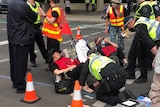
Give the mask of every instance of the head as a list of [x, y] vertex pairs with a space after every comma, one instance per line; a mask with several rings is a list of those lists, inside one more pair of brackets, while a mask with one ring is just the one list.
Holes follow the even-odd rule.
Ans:
[[105, 44], [102, 43], [104, 39], [103, 37], [98, 37], [94, 39], [95, 44], [100, 46]]
[[54, 4], [58, 3], [58, 1], [56, 0], [47, 0], [48, 5], [49, 4], [53, 3]]
[[114, 8], [118, 8], [119, 7], [121, 3], [120, 0], [111, 0], [111, 6]]
[[55, 49], [51, 49], [49, 52], [49, 55], [52, 57], [50, 58], [54, 60], [52, 61], [56, 61], [60, 59], [61, 57], [61, 51]]
[[135, 21], [136, 21], [134, 17], [132, 16], [126, 16], [124, 20], [124, 28], [126, 29], [127, 28], [131, 29], [134, 28]]

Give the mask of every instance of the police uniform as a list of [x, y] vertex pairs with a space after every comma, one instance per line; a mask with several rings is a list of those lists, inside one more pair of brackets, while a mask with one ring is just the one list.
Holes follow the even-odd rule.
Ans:
[[[136, 63], [137, 53], [137, 49], [139, 41], [138, 37], [136, 36], [135, 35], [131, 45], [128, 56], [128, 65], [126, 69], [127, 74], [127, 78], [130, 79], [135, 79], [135, 71]], [[152, 5], [148, 3], [150, 1], [143, 1], [145, 2], [140, 3], [137, 9], [136, 14], [137, 16], [136, 17], [137, 19], [142, 16], [149, 18], [155, 19], [158, 16], [160, 16], [160, 13], [158, 5], [154, 2], [154, 4], [152, 4]], [[147, 52], [150, 58], [147, 58], [148, 65], [147, 66], [148, 68], [150, 64], [150, 67], [152, 62], [153, 56], [149, 50]], [[141, 4], [143, 3], [143, 5]]]
[[[101, 101], [105, 102], [112, 105], [115, 105], [120, 102], [119, 101], [118, 94], [119, 96], [119, 89], [125, 85], [126, 78], [125, 77], [124, 69], [120, 66], [116, 64], [115, 63], [112, 59], [108, 58], [109, 57], [102, 56], [92, 53], [89, 57], [89, 58], [85, 63], [82, 70], [84, 72], [81, 72], [80, 79], [79, 78], [81, 86], [84, 86], [85, 84], [86, 79], [88, 75], [89, 74], [90, 74], [97, 79], [101, 83], [96, 92], [96, 98]], [[107, 83], [105, 86], [104, 83]], [[107, 88], [106, 86], [107, 84]]]
[[[37, 44], [40, 50], [42, 55], [46, 62], [47, 62], [49, 57], [47, 49], [46, 50], [45, 45], [42, 34], [41, 35], [40, 25], [41, 27], [40, 15], [38, 13], [38, 9], [40, 6], [40, 4], [36, 1], [35, 0], [35, 5], [33, 6], [30, 2], [29, 4], [29, 0], [27, 3], [34, 12], [38, 14], [38, 16], [36, 22], [34, 22], [34, 26], [36, 31], [35, 36], [35, 41]], [[37, 67], [35, 60], [37, 56], [34, 52], [34, 42], [31, 46], [30, 53], [30, 58], [31, 66], [35, 67], [36, 65]]]

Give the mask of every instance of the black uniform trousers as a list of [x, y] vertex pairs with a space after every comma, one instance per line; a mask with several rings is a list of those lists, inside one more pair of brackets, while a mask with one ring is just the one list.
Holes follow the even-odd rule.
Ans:
[[[41, 33], [40, 26], [39, 25], [35, 25], [35, 31], [36, 29], [35, 36], [35, 42], [36, 42], [43, 57], [46, 61], [49, 59], [49, 55], [47, 49], [46, 50], [45, 45], [42, 34]], [[30, 51], [30, 60], [31, 62], [35, 62], [36, 56], [36, 54], [34, 52], [34, 42], [31, 46]]]
[[60, 42], [58, 40], [50, 38], [47, 37], [47, 50], [50, 51], [52, 49], [60, 50]]
[[14, 86], [18, 89], [24, 89], [25, 87], [25, 77], [27, 69], [28, 55], [30, 47], [30, 45], [17, 45], [9, 43], [9, 47], [10, 61], [10, 76], [13, 83], [13, 87]]
[[136, 63], [137, 56], [138, 42], [139, 42], [138, 37], [134, 36], [134, 38], [131, 45], [128, 55], [128, 65], [126, 69], [127, 73], [131, 75], [135, 75], [135, 71]]
[[147, 62], [148, 58], [147, 55], [148, 57], [148, 52], [149, 50], [146, 45], [147, 44], [145, 44], [140, 40], [139, 39], [138, 51], [137, 49], [138, 52], [137, 57], [138, 55], [138, 60], [141, 73], [141, 77], [143, 77], [147, 78], [147, 72], [148, 70], [147, 69], [147, 64], [148, 66]]
[[105, 102], [112, 105], [116, 105], [119, 101], [118, 94], [119, 96], [119, 89], [123, 87], [125, 85], [126, 79], [125, 72], [123, 68], [119, 65], [111, 63], [109, 64], [104, 68], [102, 69], [100, 73], [103, 79], [106, 79], [110, 88], [110, 90], [108, 93], [105, 89], [103, 85], [100, 85], [97, 90], [96, 94], [96, 98], [101, 101]]

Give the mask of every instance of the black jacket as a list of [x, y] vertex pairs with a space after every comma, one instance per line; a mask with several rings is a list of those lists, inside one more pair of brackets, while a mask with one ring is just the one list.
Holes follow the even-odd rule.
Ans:
[[10, 0], [12, 1], [8, 4], [8, 8], [7, 23], [7, 27], [8, 39], [9, 43], [14, 44], [23, 45], [27, 45], [33, 43], [34, 39], [34, 35], [35, 31], [34, 26], [34, 22], [35, 22], [37, 18], [37, 14], [31, 10], [29, 6], [27, 4], [25, 0]]

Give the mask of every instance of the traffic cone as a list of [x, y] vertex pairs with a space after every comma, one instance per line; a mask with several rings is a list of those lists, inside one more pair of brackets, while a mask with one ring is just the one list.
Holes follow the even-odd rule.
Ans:
[[30, 103], [30, 104], [35, 102], [41, 99], [40, 97], [36, 96], [36, 92], [34, 88], [32, 77], [32, 76], [31, 72], [29, 72], [27, 73], [27, 77], [26, 90], [25, 95], [23, 99], [21, 101], [23, 102]]
[[78, 40], [83, 38], [80, 32], [80, 27], [78, 27], [77, 32], [77, 36], [76, 34], [75, 39], [77, 39]]
[[70, 107], [88, 107], [90, 106], [84, 105], [83, 104], [82, 97], [81, 96], [80, 85], [78, 80], [75, 81], [74, 89], [73, 96], [72, 100], [71, 105], [67, 106]]

